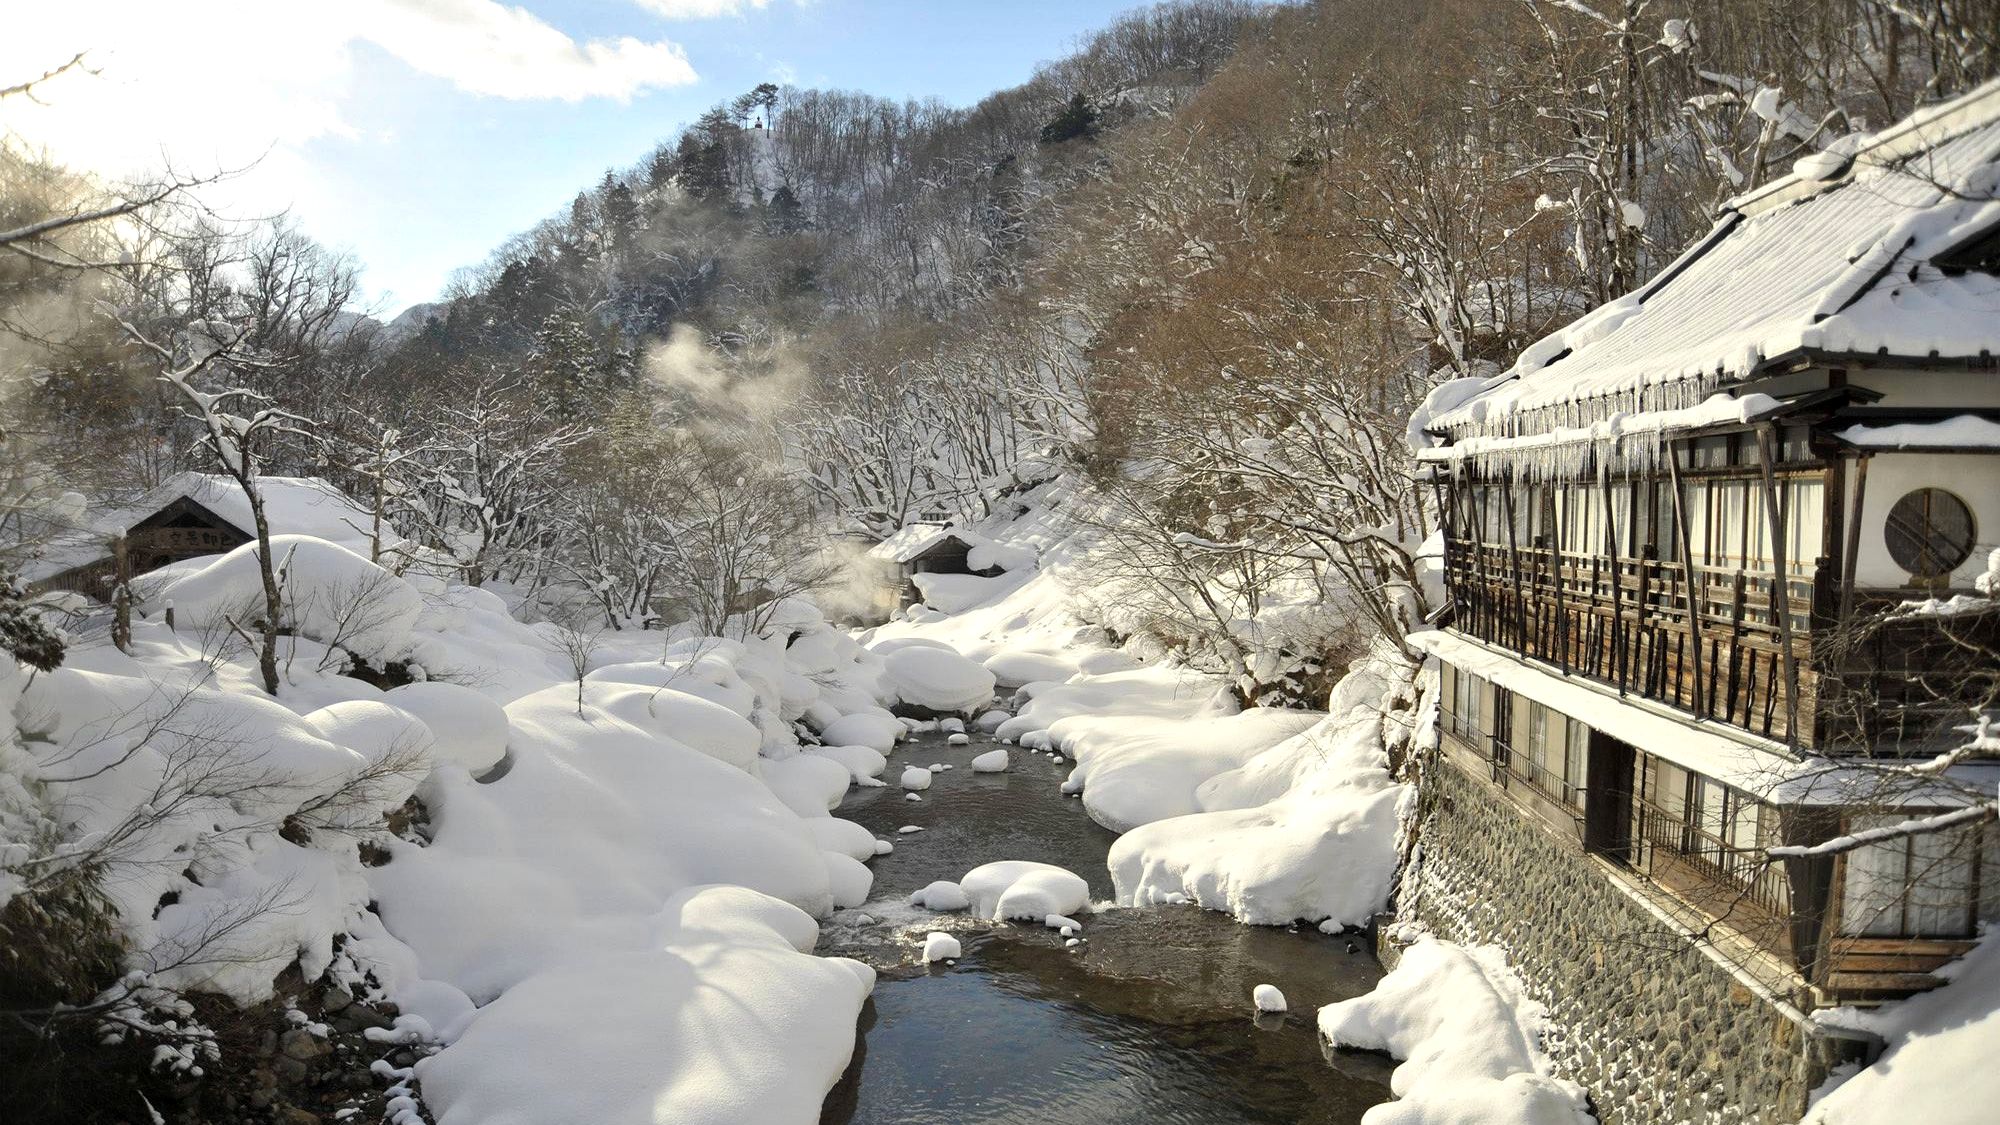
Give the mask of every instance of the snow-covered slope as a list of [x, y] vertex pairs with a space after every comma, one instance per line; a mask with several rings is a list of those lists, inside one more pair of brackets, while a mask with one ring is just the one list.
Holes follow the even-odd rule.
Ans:
[[[440, 1123], [810, 1120], [846, 1063], [874, 973], [860, 963], [812, 956], [819, 916], [866, 898], [876, 842], [865, 829], [827, 815], [849, 783], [881, 770], [879, 754], [857, 747], [802, 754], [794, 724], [886, 723], [891, 740], [904, 729], [885, 712], [884, 664], [800, 602], [779, 606], [768, 629], [727, 639], [620, 633], [598, 645], [580, 685], [553, 629], [515, 622], [492, 593], [388, 575], [363, 558], [316, 537], [291, 536], [281, 545], [292, 563], [278, 697], [266, 696], [230, 613], [259, 595], [253, 547], [160, 574], [127, 652], [86, 639], [58, 672], [5, 679], [8, 725], [0, 734], [0, 831], [16, 850], [47, 840], [52, 862], [96, 862], [131, 951], [126, 996], [167, 988], [263, 1001], [287, 965], [400, 1005], [395, 1038], [443, 1047], [414, 1068], [424, 1101]], [[387, 691], [341, 673], [351, 650], [375, 663], [402, 661], [429, 681]], [[156, 611], [175, 596], [178, 633]], [[28, 888], [16, 879], [0, 887], [0, 903]], [[417, 819], [392, 834], [389, 812]]]

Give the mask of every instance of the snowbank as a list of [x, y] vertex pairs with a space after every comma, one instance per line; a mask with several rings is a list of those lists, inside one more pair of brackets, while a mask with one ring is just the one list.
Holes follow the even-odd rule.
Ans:
[[1585, 1095], [1580, 1086], [1549, 1077], [1537, 1044], [1542, 1017], [1497, 946], [1464, 947], [1426, 937], [1406, 949], [1399, 964], [1369, 994], [1321, 1007], [1317, 1021], [1322, 1035], [1334, 1045], [1385, 1051], [1404, 1061], [1391, 1076], [1391, 1088], [1400, 1100], [1372, 1107], [1363, 1117], [1364, 1125], [1464, 1125], [1501, 1121], [1533, 1125], [1589, 1125]]
[[[350, 550], [316, 537], [295, 534], [271, 536], [273, 562], [282, 572], [284, 626], [325, 645], [336, 646], [377, 664], [398, 660], [408, 653], [414, 628], [424, 609], [423, 599], [413, 586]], [[172, 603], [180, 628], [227, 629], [231, 620], [248, 629], [263, 618], [264, 597], [257, 544], [253, 540], [219, 557], [206, 557], [158, 569], [137, 582], [149, 611]]]
[[2000, 1071], [1993, 1066], [1993, 1047], [2000, 1042], [2000, 937], [1988, 936], [1976, 949], [1940, 972], [1952, 981], [1944, 987], [1870, 1012], [1843, 1010], [1820, 1014], [1819, 1018], [1881, 1034], [1890, 1044], [1881, 1058], [1827, 1093], [1808, 1113], [1805, 1125], [1868, 1125], [1885, 1121], [1946, 1122], [1978, 1120], [1978, 1106], [2000, 1104]]
[[506, 713], [500, 704], [474, 690], [457, 684], [434, 681], [404, 685], [387, 692], [387, 701], [424, 720], [435, 738], [433, 752], [438, 760], [477, 773], [499, 762], [506, 752], [508, 725]]
[[1215, 775], [1198, 788], [1195, 799], [1204, 811], [1149, 823], [1129, 831], [1113, 844], [1108, 860], [1119, 902], [1140, 905], [1187, 899], [1254, 924], [1282, 924], [1301, 919], [1344, 926], [1363, 926], [1386, 899], [1395, 868], [1398, 809], [1409, 789], [1390, 780], [1382, 744], [1381, 708], [1397, 687], [1397, 678], [1372, 662], [1342, 680], [1332, 699], [1337, 712], [1230, 771]]
[[844, 1069], [854, 1046], [854, 1022], [873, 985], [874, 971], [857, 961], [810, 956], [818, 927], [799, 909], [742, 887], [693, 887], [674, 894], [635, 929], [628, 949], [569, 960], [527, 980], [484, 1008], [451, 1048], [416, 1065], [424, 1097], [440, 1125], [544, 1125], [557, 1121], [716, 1123], [815, 1120], [826, 1092]]

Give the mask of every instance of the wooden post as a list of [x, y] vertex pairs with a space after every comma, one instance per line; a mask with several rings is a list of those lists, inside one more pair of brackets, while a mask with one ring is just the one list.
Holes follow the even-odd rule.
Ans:
[[1624, 625], [1622, 613], [1622, 576], [1620, 568], [1615, 506], [1609, 486], [1608, 454], [1599, 454], [1598, 473], [1611, 581], [1612, 617], [1610, 632], [1611, 655], [1619, 693], [1623, 695], [1626, 690], [1626, 661], [1624, 657]]
[[112, 637], [114, 644], [120, 651], [129, 653], [131, 645], [131, 596], [129, 581], [131, 577], [127, 535], [121, 531], [112, 540], [115, 584], [112, 595], [114, 614]]
[[1844, 628], [1851, 617], [1855, 588], [1855, 580], [1867, 476], [1872, 454], [1864, 452], [1857, 456], [1853, 503], [1846, 520], [1841, 575], [1842, 587], [1839, 605], [1839, 627]]
[[1797, 717], [1798, 673], [1791, 626], [1789, 583], [1785, 553], [1785, 531], [1774, 471], [1776, 434], [1774, 424], [1767, 423], [1758, 429], [1757, 436], [1768, 518], [1772, 536], [1772, 558], [1775, 571], [1771, 598], [1782, 650], [1788, 746], [1798, 746]]
[[1527, 639], [1526, 618], [1526, 598], [1522, 584], [1522, 567], [1518, 549], [1516, 525], [1516, 507], [1514, 497], [1515, 470], [1510, 466], [1503, 479], [1504, 514], [1507, 521], [1507, 542], [1512, 573], [1514, 645], [1515, 650], [1531, 655]]
[[1667, 441], [1667, 451], [1677, 530], [1677, 545], [1683, 571], [1684, 587], [1688, 618], [1688, 632], [1693, 662], [1695, 711], [1704, 717], [1708, 715], [1708, 693], [1703, 686], [1701, 616], [1701, 595], [1691, 549], [1691, 540], [1687, 524], [1683, 481], [1678, 469], [1678, 454], [1674, 442]]

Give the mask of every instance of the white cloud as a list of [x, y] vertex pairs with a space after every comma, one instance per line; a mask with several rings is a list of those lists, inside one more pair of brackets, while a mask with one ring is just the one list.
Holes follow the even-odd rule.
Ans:
[[70, 3], [30, 2], [8, 18], [8, 33], [0, 38], [0, 85], [37, 74], [83, 50], [94, 74], [71, 72], [40, 90], [42, 104], [9, 98], [3, 123], [6, 130], [76, 166], [113, 173], [156, 167], [164, 156], [191, 168], [235, 167], [263, 159], [258, 178], [286, 163], [286, 152], [317, 137], [354, 135], [340, 112], [355, 82], [354, 44], [372, 44], [418, 72], [440, 78], [467, 94], [512, 99], [626, 99], [643, 90], [689, 84], [697, 78], [680, 45], [627, 37], [579, 42], [525, 9], [491, 0], [174, 0], [84, 0]]
[[515, 99], [557, 99], [572, 101], [594, 97], [626, 98], [643, 89], [690, 84], [697, 78], [680, 45], [665, 41], [644, 42], [632, 37], [578, 43], [525, 9], [485, 0], [380, 0], [373, 17], [355, 32], [414, 68], [449, 81], [466, 92]]
[[741, 15], [747, 10], [760, 10], [767, 7], [771, 0], [635, 0], [641, 8], [669, 20], [699, 20]]

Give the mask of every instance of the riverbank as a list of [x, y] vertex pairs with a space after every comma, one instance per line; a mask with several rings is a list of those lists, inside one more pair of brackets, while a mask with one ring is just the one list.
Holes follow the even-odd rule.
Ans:
[[[1312, 1020], [1317, 1005], [1369, 992], [1382, 972], [1362, 942], [1308, 928], [1246, 926], [1194, 905], [1116, 908], [1106, 859], [1116, 838], [1060, 792], [1069, 765], [1013, 745], [1005, 773], [974, 773], [969, 761], [999, 744], [980, 734], [961, 747], [929, 733], [899, 744], [884, 775], [893, 778], [906, 766], [949, 765], [914, 802], [896, 787], [852, 789], [835, 814], [860, 823], [896, 848], [872, 862], [876, 882], [868, 904], [836, 912], [823, 926], [818, 952], [855, 958], [876, 969], [878, 984], [861, 1017], [854, 1059], [826, 1101], [821, 1121], [843, 1125], [1001, 1118], [1053, 1122], [1357, 1122], [1368, 1107], [1389, 1099], [1390, 1061], [1379, 1055], [1323, 1050]], [[1082, 916], [1078, 945], [1046, 927], [934, 913], [907, 905], [907, 895], [937, 879], [954, 880], [975, 866], [1007, 858], [1063, 865], [1088, 881], [1098, 911]], [[951, 932], [963, 949], [955, 964], [924, 965], [920, 956], [925, 933]], [[1267, 982], [1295, 1000], [1290, 1015], [1256, 1017], [1250, 991]]]

